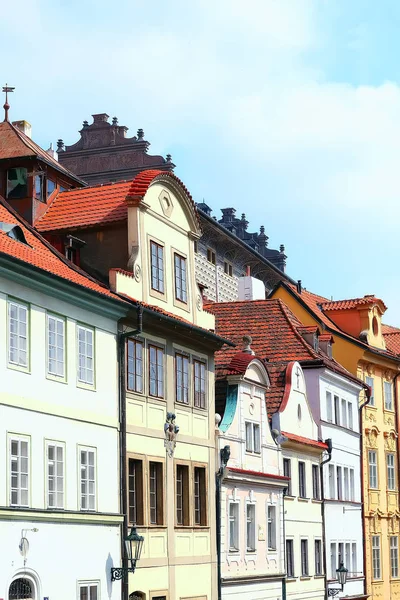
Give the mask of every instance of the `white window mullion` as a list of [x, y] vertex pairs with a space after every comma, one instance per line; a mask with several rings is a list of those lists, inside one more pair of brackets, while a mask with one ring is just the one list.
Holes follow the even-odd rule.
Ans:
[[96, 510], [96, 455], [94, 449], [90, 449], [80, 448], [80, 486], [81, 510], [87, 510], [92, 511]]
[[49, 442], [47, 445], [47, 474], [48, 500], [48, 508], [64, 509], [64, 490], [65, 486], [64, 481], [64, 475], [65, 471], [64, 466], [64, 445]]
[[29, 441], [19, 438], [10, 438], [10, 505], [15, 506], [20, 506], [29, 507]]
[[27, 306], [18, 303], [14, 301], [8, 301], [8, 363], [22, 367], [28, 367], [29, 354], [28, 325], [28, 310]]
[[90, 385], [94, 385], [94, 330], [78, 325], [77, 327], [78, 349], [78, 380], [83, 383]]

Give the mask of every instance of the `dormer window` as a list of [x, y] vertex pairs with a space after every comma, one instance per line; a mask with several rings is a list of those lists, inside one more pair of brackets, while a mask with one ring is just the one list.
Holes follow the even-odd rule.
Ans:
[[53, 193], [56, 188], [56, 182], [50, 179], [47, 179], [46, 184], [46, 193], [47, 199]]
[[27, 169], [23, 167], [15, 167], [7, 170], [7, 199], [15, 199], [24, 198], [28, 196], [27, 176]]
[[39, 174], [34, 176], [34, 198], [42, 202], [44, 201], [44, 196], [43, 192], [44, 190], [44, 176], [41, 174]]

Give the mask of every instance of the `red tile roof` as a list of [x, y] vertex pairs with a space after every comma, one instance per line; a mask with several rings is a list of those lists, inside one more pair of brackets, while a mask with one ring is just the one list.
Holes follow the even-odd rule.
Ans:
[[346, 299], [345, 300], [329, 301], [322, 303], [321, 306], [324, 311], [333, 311], [338, 310], [351, 309], [356, 308], [362, 306], [368, 306], [372, 305], [377, 304], [381, 307], [383, 313], [387, 308], [383, 301], [373, 295], [366, 295], [362, 298]]
[[33, 156], [38, 157], [59, 171], [65, 174], [79, 184], [84, 185], [83, 180], [65, 168], [56, 160], [39, 146], [30, 138], [18, 128], [7, 121], [0, 122], [0, 160], [12, 158], [25, 158]]
[[287, 481], [291, 478], [281, 475], [273, 474], [261, 472], [250, 470], [240, 469], [242, 468], [229, 467], [229, 472], [231, 472], [246, 475], [263, 477], [264, 478], [270, 478], [285, 481]]
[[389, 325], [382, 324], [382, 334], [383, 334], [387, 349], [397, 355], [400, 355], [400, 329]]
[[257, 358], [256, 356], [249, 353], [243, 352], [239, 352], [234, 355], [230, 363], [227, 368], [227, 374], [244, 374], [246, 371], [248, 366], [253, 359]]
[[328, 448], [327, 444], [326, 443], [300, 436], [290, 433], [282, 431], [281, 434], [288, 438], [288, 440], [302, 445], [305, 445], [317, 448], [324, 450]]

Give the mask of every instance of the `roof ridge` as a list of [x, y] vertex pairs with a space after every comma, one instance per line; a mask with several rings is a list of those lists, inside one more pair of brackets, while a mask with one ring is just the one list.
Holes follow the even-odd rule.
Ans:
[[[302, 344], [310, 354], [314, 358], [320, 358], [319, 356], [304, 339], [294, 326], [294, 325], [286, 312], [291, 310], [279, 297], [279, 302], [284, 316], [288, 323], [290, 327]], [[297, 321], [297, 316], [293, 315]]]

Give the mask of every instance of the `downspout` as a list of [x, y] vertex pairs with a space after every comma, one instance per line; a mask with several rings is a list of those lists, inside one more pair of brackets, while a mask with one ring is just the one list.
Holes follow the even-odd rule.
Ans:
[[322, 546], [323, 544], [322, 553], [323, 563], [323, 567], [325, 575], [325, 588], [324, 595], [326, 600], [328, 598], [327, 583], [327, 571], [326, 548], [326, 537], [325, 533], [326, 529], [325, 525], [326, 521], [325, 514], [325, 498], [324, 487], [323, 466], [331, 461], [332, 457], [332, 453], [333, 447], [331, 438], [325, 439], [325, 442], [328, 446], [327, 450], [328, 454], [327, 458], [323, 460], [320, 464], [320, 475], [321, 497], [322, 500], [321, 505], [321, 512], [323, 533]]
[[[362, 409], [370, 402], [371, 396], [371, 388], [363, 382], [366, 398], [366, 400], [360, 405], [359, 410], [359, 429], [360, 435], [359, 439], [360, 451], [360, 463], [361, 485], [361, 514], [362, 524], [363, 542], [366, 538], [366, 525], [365, 518], [364, 491], [363, 468], [364, 458], [363, 437], [363, 426]], [[367, 563], [366, 552], [364, 543], [363, 554], [363, 566], [364, 582], [363, 586], [364, 592], [364, 596], [367, 592], [366, 585]]]
[[282, 501], [283, 507], [283, 520], [282, 518], [283, 524], [283, 555], [285, 571], [285, 575], [282, 579], [282, 600], [287, 600], [286, 581], [287, 577], [286, 566], [286, 533], [285, 510], [285, 502], [284, 498], [287, 492], [288, 488], [284, 488], [283, 493]]
[[226, 467], [229, 460], [230, 452], [230, 446], [226, 445], [222, 450], [221, 448], [219, 453], [220, 461], [220, 466], [216, 474], [216, 535], [217, 557], [217, 578], [218, 600], [222, 600], [222, 589], [221, 566], [221, 494], [222, 480], [224, 477]]
[[[120, 432], [120, 501], [123, 517], [123, 522], [121, 540], [121, 549], [122, 567], [128, 568], [128, 560], [126, 556], [124, 539], [128, 534], [128, 521], [127, 490], [126, 447], [127, 447], [126, 438], [126, 393], [125, 370], [125, 346], [126, 338], [142, 333], [142, 324], [143, 310], [142, 306], [138, 306], [137, 315], [137, 329], [132, 331], [126, 332], [118, 331], [118, 338], [119, 377], [119, 410]], [[121, 600], [129, 600], [129, 579], [127, 577], [122, 580], [121, 589]]]

